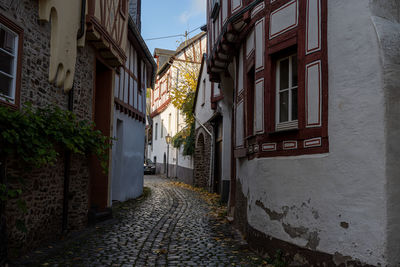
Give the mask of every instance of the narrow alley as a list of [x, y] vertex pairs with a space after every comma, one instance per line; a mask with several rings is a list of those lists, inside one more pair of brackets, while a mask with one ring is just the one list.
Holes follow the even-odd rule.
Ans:
[[24, 258], [24, 262], [18, 263], [24, 266], [236, 266], [265, 266], [266, 262], [248, 250], [232, 227], [210, 216], [210, 206], [194, 191], [174, 185], [170, 180], [156, 176], [145, 176], [145, 185], [152, 192], [142, 201], [131, 201], [119, 206], [114, 219], [110, 222], [96, 226], [72, 241], [66, 242], [61, 246], [51, 247], [45, 251], [38, 250], [33, 253], [33, 259]]

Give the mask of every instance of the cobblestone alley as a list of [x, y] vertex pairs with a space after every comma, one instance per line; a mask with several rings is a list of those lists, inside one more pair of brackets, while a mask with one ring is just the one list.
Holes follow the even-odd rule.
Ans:
[[26, 261], [24, 265], [31, 266], [258, 266], [267, 265], [264, 261], [248, 250], [239, 239], [229, 224], [222, 223], [209, 215], [210, 207], [200, 196], [197, 192], [177, 186], [165, 179], [154, 176], [145, 176], [145, 186], [151, 188], [151, 193], [143, 202], [128, 202], [120, 207], [112, 223], [106, 223], [99, 226], [78, 238], [65, 244], [52, 246], [44, 251], [39, 250], [35, 252], [34, 263], [30, 260]]

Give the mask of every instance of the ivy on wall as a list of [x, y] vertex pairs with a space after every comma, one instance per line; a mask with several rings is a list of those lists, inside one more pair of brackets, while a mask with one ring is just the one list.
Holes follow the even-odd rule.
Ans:
[[[57, 147], [64, 147], [73, 153], [80, 154], [95, 154], [98, 158], [104, 171], [107, 172], [108, 152], [112, 143], [110, 138], [103, 135], [100, 131], [96, 130], [93, 122], [86, 120], [79, 120], [76, 115], [69, 111], [63, 110], [55, 106], [50, 106], [43, 108], [35, 108], [30, 104], [26, 104], [21, 110], [15, 111], [8, 108], [0, 106], [0, 160], [3, 170], [3, 178], [4, 182], [0, 183], [0, 201], [4, 204], [8, 199], [19, 198], [22, 193], [22, 187], [23, 181], [20, 181], [21, 188], [10, 188], [6, 182], [7, 172], [7, 164], [11, 159], [16, 160], [23, 167], [25, 172], [33, 168], [39, 168], [48, 165], [52, 165], [56, 162], [59, 155], [57, 151]], [[26, 205], [22, 201], [18, 200], [18, 206], [22, 212], [26, 212]], [[17, 226], [20, 230], [24, 230], [24, 225], [17, 222]]]

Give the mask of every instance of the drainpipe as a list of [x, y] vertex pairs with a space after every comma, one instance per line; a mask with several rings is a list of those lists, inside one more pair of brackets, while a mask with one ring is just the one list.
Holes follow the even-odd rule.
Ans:
[[[71, 152], [65, 146], [64, 151], [65, 149], [64, 156], [64, 179], [63, 200], [63, 207], [62, 228], [62, 232], [66, 234], [68, 227], [68, 215], [69, 201], [70, 195], [69, 197], [70, 191], [69, 193], [70, 176], [71, 156]], [[73, 88], [69, 91], [68, 96], [68, 110], [72, 112], [73, 110], [73, 92], [74, 88]]]
[[[6, 209], [5, 200], [4, 202], [0, 200], [0, 235], [1, 239], [0, 240], [3, 240], [0, 245], [0, 266], [3, 266], [7, 261], [8, 255], [7, 253], [8, 249], [7, 247], [8, 243], [6, 223], [5, 214], [5, 207]], [[7, 185], [6, 172], [6, 158], [4, 157], [0, 157], [0, 183]]]
[[210, 160], [210, 164], [209, 177], [210, 175], [209, 184], [209, 189], [211, 193], [212, 191], [212, 175], [214, 159], [214, 136], [199, 120], [195, 115], [193, 115], [195, 119], [199, 124], [206, 132], [210, 137], [211, 139], [211, 151]]
[[[63, 204], [62, 227], [62, 233], [66, 233], [68, 229], [68, 216], [69, 202], [70, 194], [69, 190], [70, 180], [71, 156], [71, 152], [68, 149], [64, 148], [65, 152], [64, 153], [64, 179], [63, 200]], [[86, 0], [82, 0], [81, 5], [81, 12], [80, 29], [78, 30], [77, 37], [78, 40], [82, 38], [85, 32], [85, 24], [86, 4]], [[74, 89], [74, 85], [68, 93], [68, 110], [73, 112], [73, 106], [74, 94], [73, 96]]]

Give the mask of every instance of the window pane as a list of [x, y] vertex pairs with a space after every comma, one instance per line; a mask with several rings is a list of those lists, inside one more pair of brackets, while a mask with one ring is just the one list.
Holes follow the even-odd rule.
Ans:
[[121, 100], [123, 100], [124, 83], [124, 78], [125, 72], [123, 68], [121, 68], [120, 80], [119, 87], [118, 98]]
[[13, 75], [13, 66], [14, 58], [6, 53], [2, 51], [0, 51], [0, 71], [2, 71], [8, 74]]
[[279, 107], [280, 109], [280, 122], [287, 122], [288, 120], [288, 97], [289, 91], [284, 91], [286, 92], [281, 92], [280, 95], [279, 99], [280, 99]]
[[298, 57], [294, 56], [292, 58], [292, 86], [297, 86], [298, 84], [298, 77], [297, 62], [297, 58]]
[[289, 88], [289, 59], [286, 59], [280, 62], [280, 89], [285, 89]]
[[134, 95], [133, 91], [134, 85], [134, 81], [132, 77], [130, 77], [129, 95], [129, 105], [132, 106], [133, 106], [133, 103], [135, 95]]
[[4, 49], [9, 52], [13, 54], [14, 54], [15, 46], [15, 41], [16, 37], [15, 34], [11, 33], [8, 31], [2, 28], [0, 28], [0, 48]]
[[13, 85], [12, 79], [0, 73], [0, 94], [10, 97], [13, 97], [12, 88], [12, 83]]
[[114, 97], [117, 97], [118, 99], [119, 87], [120, 76], [121, 75], [117, 74], [115, 76], [115, 84], [114, 91], [115, 89], [114, 93]]
[[125, 82], [124, 86], [124, 90], [123, 101], [126, 103], [128, 103], [128, 99], [129, 85], [129, 74], [125, 72], [124, 79]]
[[292, 90], [292, 120], [297, 120], [298, 118], [298, 103], [297, 88]]

